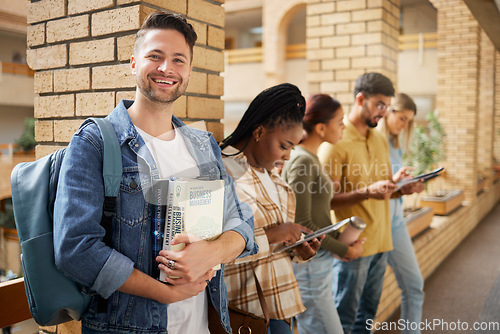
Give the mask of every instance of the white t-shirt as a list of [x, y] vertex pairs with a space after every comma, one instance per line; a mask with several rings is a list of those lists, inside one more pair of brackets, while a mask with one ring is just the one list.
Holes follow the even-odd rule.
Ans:
[[178, 128], [174, 128], [175, 134], [174, 139], [167, 141], [159, 139], [148, 134], [137, 127], [136, 128], [138, 132], [144, 140], [156, 163], [160, 174], [160, 178], [165, 179], [174, 176], [188, 178], [196, 178], [200, 176], [199, 168], [196, 161], [192, 156], [188, 149], [186, 142], [182, 134]]
[[[160, 177], [164, 179], [174, 176], [188, 178], [195, 178], [200, 176], [199, 167], [189, 151], [184, 138], [178, 128], [175, 128], [175, 138], [169, 141], [161, 140], [150, 135], [137, 127], [136, 128], [138, 132], [144, 140], [156, 163], [160, 173]], [[167, 329], [169, 334], [199, 333], [204, 334], [209, 334], [208, 325], [208, 302], [207, 293], [204, 291], [197, 295], [185, 300], [174, 303], [168, 305], [168, 322]]]
[[276, 185], [272, 180], [269, 174], [266, 170], [263, 172], [259, 172], [261, 171], [254, 170], [257, 175], [262, 183], [267, 192], [271, 199], [278, 207], [278, 208], [282, 208], [281, 207], [278, 190]]

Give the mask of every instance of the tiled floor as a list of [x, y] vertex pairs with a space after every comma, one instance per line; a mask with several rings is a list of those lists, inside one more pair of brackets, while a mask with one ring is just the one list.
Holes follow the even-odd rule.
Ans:
[[[500, 333], [500, 202], [478, 225], [471, 233], [448, 257], [425, 282], [424, 290], [426, 294], [423, 311], [423, 334], [434, 333]], [[498, 326], [493, 330], [486, 330], [474, 331], [473, 326]], [[395, 314], [389, 321], [396, 322], [399, 315]], [[383, 334], [391, 334], [397, 333], [401, 331], [383, 331]]]

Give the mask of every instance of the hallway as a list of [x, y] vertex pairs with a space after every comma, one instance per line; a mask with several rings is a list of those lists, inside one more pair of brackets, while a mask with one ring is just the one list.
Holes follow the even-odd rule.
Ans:
[[[477, 226], [469, 235], [447, 258], [425, 282], [424, 290], [426, 294], [423, 310], [422, 334], [439, 333], [500, 333], [500, 202], [493, 209]], [[398, 322], [399, 312], [396, 312], [389, 322]], [[385, 334], [399, 333], [399, 331], [378, 331]], [[474, 325], [483, 326], [483, 330], [473, 330]], [[492, 330], [485, 330], [489, 326], [497, 326]]]

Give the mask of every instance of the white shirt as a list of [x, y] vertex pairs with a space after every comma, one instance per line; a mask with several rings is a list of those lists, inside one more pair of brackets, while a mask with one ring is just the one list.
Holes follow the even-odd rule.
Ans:
[[282, 208], [281, 207], [278, 190], [276, 185], [272, 180], [269, 174], [266, 170], [263, 172], [258, 171], [254, 169], [255, 172], [259, 178], [271, 199], [278, 207], [278, 208]]
[[[199, 168], [195, 160], [190, 153], [182, 134], [177, 127], [174, 129], [175, 133], [174, 139], [167, 141], [159, 139], [148, 134], [136, 126], [138, 132], [144, 140], [156, 163], [160, 174], [160, 178], [165, 179], [174, 176], [186, 178], [197, 178], [200, 174]], [[208, 325], [208, 302], [207, 293], [204, 291], [197, 295], [185, 300], [170, 304], [167, 309], [168, 319], [167, 330], [169, 334], [177, 334], [192, 333], [209, 334]]]
[[165, 179], [174, 176], [186, 178], [196, 178], [200, 176], [199, 168], [196, 161], [189, 152], [186, 142], [182, 134], [178, 128], [174, 128], [175, 134], [174, 139], [167, 141], [159, 139], [148, 134], [137, 127], [136, 128], [138, 132], [144, 140], [156, 163], [160, 174], [160, 178]]

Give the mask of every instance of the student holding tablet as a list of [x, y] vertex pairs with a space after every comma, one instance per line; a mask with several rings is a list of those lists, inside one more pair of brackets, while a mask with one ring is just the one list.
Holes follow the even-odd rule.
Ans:
[[[413, 324], [401, 332], [405, 334], [410, 333], [416, 334], [420, 333], [419, 326], [413, 325], [421, 323], [422, 309], [424, 298], [423, 284], [424, 284], [411, 239], [404, 220], [402, 202], [402, 198], [392, 198], [390, 202], [393, 246], [393, 250], [389, 252], [388, 261], [394, 272], [401, 291], [401, 318]], [[388, 139], [391, 166], [394, 176], [394, 182], [404, 183], [408, 167], [402, 166], [402, 152], [400, 140], [403, 133], [405, 137], [405, 143], [408, 144], [413, 126], [413, 120], [416, 113], [416, 105], [411, 97], [400, 92], [393, 97], [388, 111], [379, 123], [378, 128]], [[411, 183], [412, 189], [404, 193], [421, 192], [425, 187], [423, 182], [419, 181]], [[443, 169], [441, 168], [427, 174], [428, 179], [434, 177]], [[414, 178], [425, 180], [426, 175], [420, 175]]]
[[313, 231], [294, 222], [296, 201], [293, 191], [276, 172], [275, 165], [289, 159], [292, 148], [301, 141], [302, 133], [302, 119], [305, 107], [305, 101], [299, 89], [294, 85], [285, 83], [264, 90], [251, 102], [234, 132], [221, 143], [223, 159], [227, 171], [235, 180], [237, 193], [241, 201], [249, 204], [254, 213], [255, 231], [255, 241], [260, 248], [257, 254], [239, 259], [225, 266], [224, 279], [227, 286], [229, 303], [245, 311], [263, 317], [263, 308], [259, 300], [255, 279], [260, 284], [269, 313], [270, 323], [270, 334], [293, 334], [290, 324], [291, 318], [304, 311], [299, 288], [292, 269], [292, 261], [304, 261], [313, 257], [320, 246], [320, 240], [314, 239], [295, 247], [292, 254], [285, 252], [274, 253], [274, 249], [284, 243], [293, 244], [301, 238], [302, 233], [306, 234]]
[[[334, 195], [333, 183], [328, 175], [323, 169], [317, 155], [318, 148], [324, 142], [334, 144], [341, 139], [344, 127], [343, 120], [344, 113], [341, 105], [337, 100], [326, 94], [314, 94], [307, 100], [305, 114], [302, 120], [305, 132], [301, 143], [292, 151], [290, 159], [284, 166], [283, 175], [288, 184], [292, 187], [297, 198], [297, 206], [295, 222], [315, 231], [332, 225], [331, 216], [331, 201]], [[344, 244], [336, 240], [339, 232], [334, 232], [326, 235], [316, 256], [310, 262], [299, 264], [293, 264], [294, 273], [299, 284], [303, 302], [307, 309], [304, 313], [297, 315], [299, 333], [339, 333], [343, 331], [335, 306], [332, 287], [332, 270], [334, 255], [347, 261], [355, 259], [361, 255], [363, 248], [363, 240], [359, 240], [350, 245]], [[342, 222], [350, 221], [347, 219]]]

